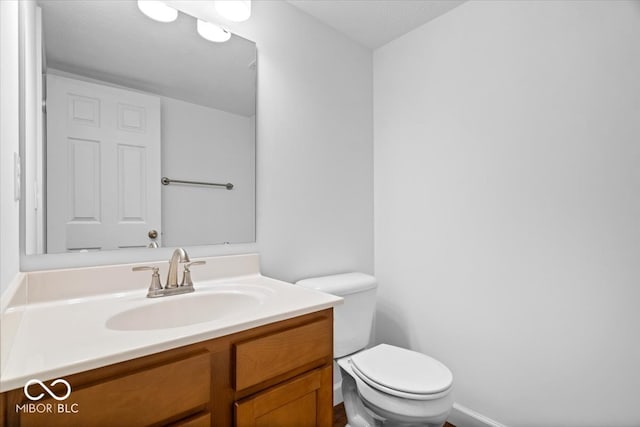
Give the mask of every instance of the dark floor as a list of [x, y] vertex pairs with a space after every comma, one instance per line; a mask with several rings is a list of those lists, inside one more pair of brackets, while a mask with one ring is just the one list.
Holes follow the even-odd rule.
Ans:
[[[340, 403], [340, 404], [334, 407], [333, 420], [333, 427], [343, 427], [347, 424], [347, 420], [345, 411], [344, 404]], [[449, 423], [445, 423], [445, 427], [456, 427]]]
[[333, 414], [333, 427], [345, 427], [347, 420], [344, 405], [345, 404], [341, 403], [340, 404], [334, 407]]

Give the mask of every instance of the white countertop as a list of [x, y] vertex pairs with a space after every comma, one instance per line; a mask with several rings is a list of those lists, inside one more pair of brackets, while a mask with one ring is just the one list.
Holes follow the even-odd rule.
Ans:
[[[18, 315], [19, 319], [0, 375], [0, 392], [23, 387], [29, 379], [45, 381], [163, 351], [230, 334], [255, 327], [332, 307], [342, 302], [342, 298], [265, 277], [259, 274], [251, 274], [195, 282], [195, 293], [151, 299], [146, 297], [146, 288], [115, 293], [33, 303], [8, 307], [3, 314], [3, 318]], [[112, 330], [107, 325], [107, 321], [114, 315], [142, 306], [160, 303], [165, 300], [177, 301], [182, 298], [196, 298], [214, 292], [222, 287], [230, 288], [234, 286], [255, 288], [268, 297], [256, 307], [214, 320], [184, 326], [147, 330]]]

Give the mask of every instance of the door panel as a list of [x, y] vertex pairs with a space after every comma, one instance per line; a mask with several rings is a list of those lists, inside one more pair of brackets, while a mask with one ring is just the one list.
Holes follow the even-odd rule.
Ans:
[[90, 223], [88, 222], [99, 223], [101, 219], [100, 209], [101, 201], [100, 173], [101, 169], [100, 152], [100, 142], [88, 140], [69, 138], [67, 142], [68, 156], [67, 170], [68, 178], [68, 223]]
[[129, 222], [138, 222], [143, 221], [146, 216], [145, 189], [146, 166], [145, 161], [146, 155], [144, 147], [139, 147], [120, 144], [117, 148], [118, 150], [118, 198], [118, 222], [121, 224]]

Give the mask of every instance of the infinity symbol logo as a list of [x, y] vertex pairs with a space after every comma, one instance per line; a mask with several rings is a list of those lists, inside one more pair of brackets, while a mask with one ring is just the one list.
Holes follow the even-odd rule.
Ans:
[[52, 387], [60, 383], [64, 384], [67, 388], [67, 392], [62, 396], [58, 396], [41, 381], [36, 379], [31, 379], [25, 384], [24, 389], [25, 394], [29, 399], [33, 401], [37, 401], [43, 398], [45, 394], [44, 392], [36, 396], [32, 396], [28, 391], [28, 387], [33, 384], [38, 384], [53, 398], [59, 401], [65, 400], [70, 396], [71, 392], [71, 386], [66, 380], [62, 379], [57, 379], [51, 382], [50, 386]]

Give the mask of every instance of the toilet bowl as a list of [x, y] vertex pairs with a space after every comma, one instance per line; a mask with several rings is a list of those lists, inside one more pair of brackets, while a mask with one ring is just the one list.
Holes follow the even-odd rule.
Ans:
[[368, 343], [375, 307], [375, 292], [377, 285], [374, 277], [360, 273], [342, 274], [302, 280], [296, 284], [344, 297], [344, 304], [334, 308], [334, 357], [342, 373], [342, 391], [349, 427], [392, 426], [418, 426], [439, 427], [443, 425], [453, 406], [453, 374], [443, 363], [421, 353], [383, 343], [368, 349], [364, 349]]
[[[452, 385], [453, 378], [450, 370], [436, 360], [420, 353], [385, 344], [377, 346], [336, 360], [343, 374], [343, 394], [345, 402], [349, 399], [347, 395], [356, 393], [363, 405], [354, 404], [352, 410], [354, 416], [363, 419], [370, 417], [369, 422], [359, 425], [405, 425], [442, 426], [446, 420], [453, 404]], [[355, 389], [345, 391], [349, 382], [355, 383]]]

